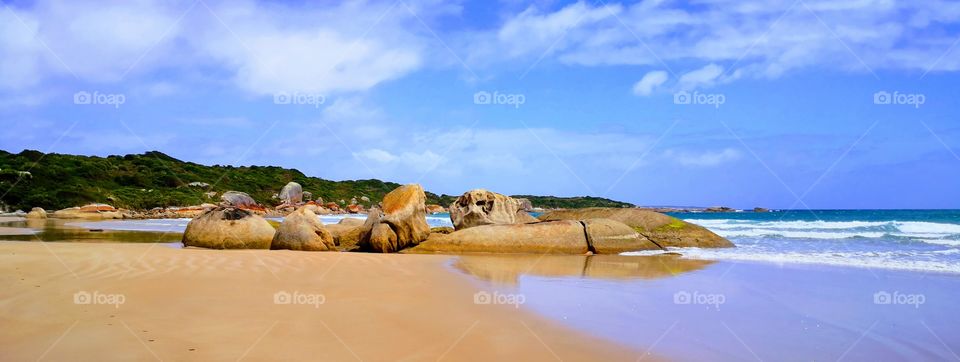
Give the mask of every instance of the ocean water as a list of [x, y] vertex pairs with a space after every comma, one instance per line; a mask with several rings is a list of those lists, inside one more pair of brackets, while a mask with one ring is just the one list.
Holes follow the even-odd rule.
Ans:
[[[807, 263], [920, 271], [960, 273], [960, 210], [820, 210], [804, 211], [794, 210], [763, 213], [743, 212], [719, 213], [675, 213], [671, 215], [705, 227], [735, 243], [738, 248], [722, 249], [679, 248], [673, 249], [686, 257], [718, 260], [735, 260], [783, 263]], [[651, 253], [627, 253], [633, 255]]]

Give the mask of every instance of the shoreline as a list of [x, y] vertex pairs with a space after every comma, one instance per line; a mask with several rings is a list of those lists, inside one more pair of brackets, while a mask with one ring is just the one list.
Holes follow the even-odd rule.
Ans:
[[[304, 253], [284, 251], [177, 249], [148, 244], [118, 243], [49, 243], [2, 241], [0, 247], [5, 288], [0, 292], [5, 330], [0, 332], [0, 349], [6, 359], [68, 359], [80, 356], [108, 356], [118, 358], [195, 360], [304, 358], [381, 360], [385, 359], [492, 358], [509, 356], [533, 360], [635, 360], [641, 352], [576, 330], [522, 308], [504, 305], [474, 303], [476, 289], [446, 266], [455, 256], [340, 253]], [[294, 298], [322, 294], [323, 304], [275, 305], [276, 294], [289, 292]], [[88, 293], [94, 300], [111, 301], [110, 296], [123, 296], [123, 304], [75, 304], [78, 293]]]

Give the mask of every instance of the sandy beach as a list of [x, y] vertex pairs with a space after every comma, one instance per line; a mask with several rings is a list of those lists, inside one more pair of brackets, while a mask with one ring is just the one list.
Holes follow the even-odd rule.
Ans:
[[305, 359], [320, 360], [479, 360], [508, 357], [520, 360], [636, 360], [642, 352], [583, 333], [513, 305], [477, 304], [474, 298], [481, 286], [451, 266], [451, 256], [289, 252], [285, 251], [218, 251], [198, 249], [178, 249], [169, 244], [71, 243], [10, 242], [0, 242], [0, 312], [0, 359], [7, 360], [259, 360]]

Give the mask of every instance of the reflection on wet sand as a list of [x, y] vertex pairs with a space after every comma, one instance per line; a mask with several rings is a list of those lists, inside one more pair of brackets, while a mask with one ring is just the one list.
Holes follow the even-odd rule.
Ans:
[[166, 233], [138, 231], [119, 231], [88, 229], [83, 227], [73, 226], [66, 224], [77, 220], [49, 219], [0, 218], [0, 226], [14, 230], [31, 230], [35, 233], [8, 233], [0, 232], [0, 240], [23, 241], [45, 241], [52, 242], [59, 241], [82, 242], [139, 242], [148, 243], [155, 242], [172, 243], [181, 241], [181, 234], [172, 232]]
[[583, 256], [557, 255], [461, 255], [452, 265], [459, 270], [483, 280], [499, 284], [517, 285], [521, 275], [567, 277], [576, 277], [606, 279], [653, 279], [664, 278], [704, 268], [716, 261], [684, 259], [675, 254], [640, 256], [601, 255]]

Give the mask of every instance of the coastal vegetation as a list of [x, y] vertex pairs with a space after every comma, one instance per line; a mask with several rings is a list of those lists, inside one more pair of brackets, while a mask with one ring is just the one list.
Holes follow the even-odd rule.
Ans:
[[[273, 197], [290, 181], [298, 183], [315, 198], [321, 198], [326, 202], [349, 203], [352, 198], [368, 206], [378, 203], [387, 193], [402, 185], [374, 179], [337, 181], [307, 176], [298, 170], [271, 166], [256, 166], [204, 165], [183, 161], [157, 151], [121, 156], [100, 157], [58, 154], [30, 150], [14, 153], [0, 150], [0, 199], [9, 210], [30, 210], [33, 206], [54, 210], [91, 203], [107, 203], [120, 208], [143, 210], [158, 207], [185, 206], [219, 201], [218, 195], [231, 190], [247, 193], [260, 202], [273, 207], [281, 201]], [[631, 204], [595, 197], [564, 197], [520, 195], [515, 197], [529, 199], [535, 207], [552, 208], [623, 207]], [[427, 204], [449, 205], [458, 197], [425, 192]]]

